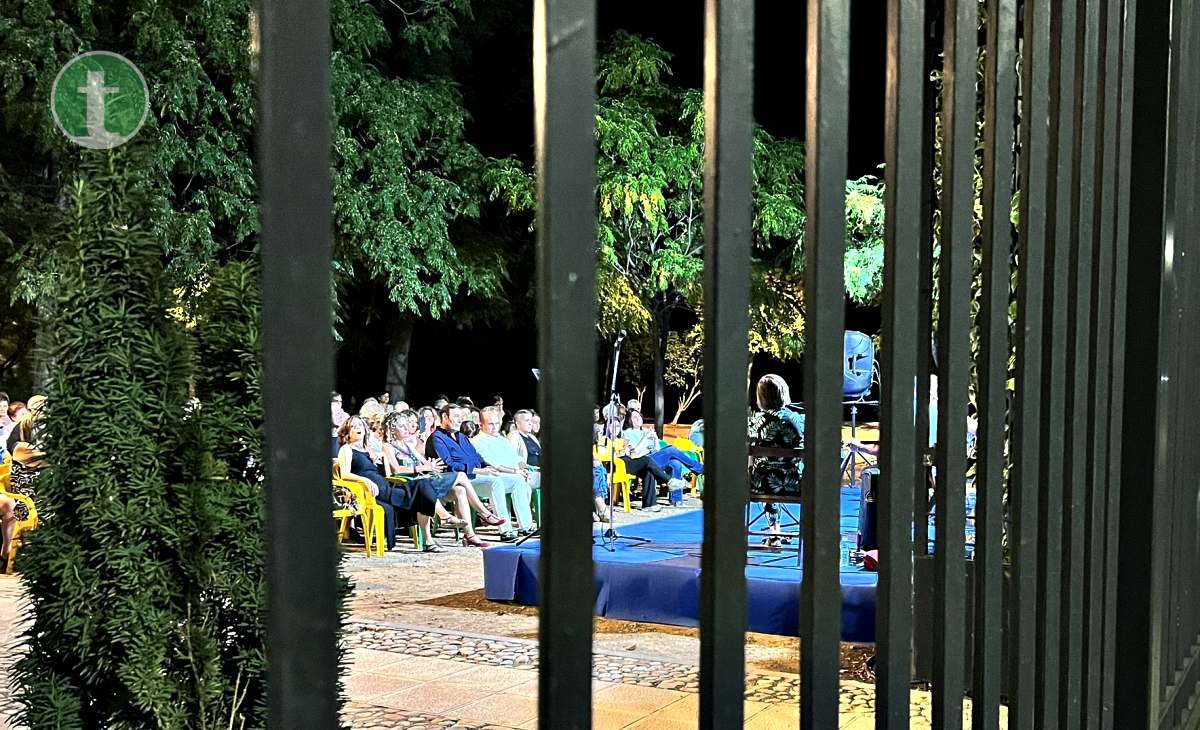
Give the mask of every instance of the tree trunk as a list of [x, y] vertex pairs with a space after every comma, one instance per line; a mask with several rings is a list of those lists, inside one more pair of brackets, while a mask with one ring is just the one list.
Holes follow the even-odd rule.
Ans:
[[654, 359], [654, 400], [655, 426], [658, 437], [662, 438], [666, 421], [665, 404], [665, 359], [669, 329], [670, 312], [658, 312], [653, 319]]
[[37, 315], [33, 356], [32, 389], [30, 394], [45, 394], [49, 383], [50, 364], [49, 357], [52, 333], [49, 329], [47, 311], [39, 306]]
[[409, 365], [409, 357], [414, 325], [411, 315], [401, 314], [395, 322], [390, 333], [387, 372], [385, 382], [385, 390], [390, 394], [393, 403], [407, 399], [407, 373]]

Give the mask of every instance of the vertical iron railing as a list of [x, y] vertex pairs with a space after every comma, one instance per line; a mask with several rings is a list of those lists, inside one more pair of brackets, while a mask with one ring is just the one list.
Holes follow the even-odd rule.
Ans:
[[1043, 327], [1042, 430], [1040, 480], [1037, 645], [1036, 685], [1037, 699], [1036, 728], [1057, 728], [1062, 604], [1063, 501], [1068, 443], [1065, 433], [1065, 394], [1068, 387], [1066, 359], [1069, 288], [1069, 263], [1072, 173], [1071, 163], [1074, 71], [1075, 3], [1071, 0], [1054, 0], [1051, 5], [1050, 96], [1050, 140], [1047, 157], [1052, 181], [1047, 187], [1047, 260]]
[[324, 401], [333, 381], [330, 285], [332, 246], [330, 155], [329, 28], [327, 0], [263, 0], [261, 18], [262, 47], [259, 71], [258, 166], [261, 191], [263, 286], [263, 332], [266, 484], [269, 707], [272, 726], [292, 730], [335, 728], [337, 679], [336, 549], [329, 519], [328, 411]]
[[1159, 312], [1165, 232], [1163, 183], [1166, 171], [1167, 94], [1170, 53], [1169, 45], [1171, 0], [1130, 0], [1126, 12], [1127, 34], [1126, 59], [1132, 62], [1130, 95], [1122, 107], [1130, 115], [1130, 150], [1134, 157], [1122, 191], [1128, 196], [1127, 211], [1138, 218], [1128, 221], [1128, 237], [1117, 245], [1127, 247], [1124, 371], [1120, 515], [1121, 526], [1117, 600], [1114, 728], [1153, 728], [1162, 691], [1158, 668], [1162, 658], [1161, 613], [1163, 582], [1158, 569], [1164, 553], [1157, 540], [1146, 539], [1155, 525], [1163, 525], [1162, 481], [1155, 477], [1159, 390]]
[[[1005, 694], [1012, 728], [1090, 727], [1160, 730], [1197, 722], [1200, 633], [1200, 491], [1196, 487], [1199, 313], [1200, 157], [1200, 0], [987, 0], [984, 108], [977, 530], [970, 641], [963, 531], [974, 189], [977, 10], [972, 0], [890, 0], [888, 12], [884, 301], [877, 728], [908, 727], [915, 557], [928, 549], [920, 453], [924, 452], [932, 255], [930, 57], [938, 51], [936, 23], [944, 8], [938, 341], [936, 548], [934, 563], [934, 726], [960, 727], [963, 689], [972, 689], [975, 727], [996, 727]], [[304, 729], [337, 725], [336, 553], [329, 533], [324, 395], [332, 381], [329, 284], [331, 250], [329, 20], [326, 0], [263, 0], [259, 123], [268, 522], [269, 697], [272, 726]], [[539, 724], [555, 728], [590, 728], [593, 580], [587, 490], [554, 489], [588, 472], [587, 430], [595, 382], [594, 331], [595, 274], [594, 0], [537, 0], [534, 29], [538, 203], [539, 361], [547, 425], [541, 593]], [[745, 382], [752, 227], [752, 110], [753, 6], [707, 0], [705, 62], [705, 414], [709, 435], [701, 599], [701, 727], [717, 730], [742, 724], [745, 618]], [[801, 694], [803, 728], [837, 727], [840, 614], [838, 567], [840, 397], [849, 45], [849, 0], [815, 0], [809, 3], [806, 156], [807, 447], [804, 483]], [[1009, 291], [1016, 264], [1016, 382], [1008, 417]], [[1019, 210], [1015, 258], [1010, 220], [1015, 118], [1020, 115]], [[1022, 9], [1020, 104], [1017, 108], [1018, 9]], [[1006, 483], [1005, 425], [1011, 429], [1011, 469]], [[1005, 587], [1005, 484], [1010, 582]]]
[[969, 345], [971, 265], [973, 249], [974, 176], [977, 46], [977, 4], [969, 1], [946, 0], [942, 105], [942, 172], [940, 206], [940, 286], [937, 317], [938, 371], [935, 516], [934, 610], [933, 719], [935, 727], [952, 729], [962, 727], [963, 690], [966, 684], [966, 620], [962, 608], [966, 600], [964, 531], [968, 385], [970, 376]]
[[[1072, 105], [1069, 157], [1073, 184], [1069, 188], [1070, 259], [1068, 297], [1066, 380], [1059, 386], [1066, 390], [1067, 403], [1062, 430], [1078, 429], [1086, 435], [1081, 439], [1070, 438], [1063, 473], [1063, 519], [1062, 588], [1063, 602], [1060, 620], [1060, 661], [1059, 726], [1073, 729], [1079, 724], [1083, 651], [1083, 599], [1086, 514], [1089, 472], [1087, 463], [1090, 402], [1087, 397], [1091, 372], [1090, 331], [1095, 319], [1091, 310], [1091, 289], [1093, 250], [1094, 162], [1098, 0], [1077, 1], [1074, 28], [1064, 26], [1064, 33], [1074, 33], [1075, 77], [1069, 93]], [[1064, 87], [1063, 100], [1068, 99], [1068, 90]]]
[[752, 237], [753, 3], [706, 1], [705, 53], [704, 250], [705, 265], [704, 414], [706, 437], [706, 484], [701, 572], [701, 682], [699, 726], [707, 730], [739, 727], [743, 724], [744, 658], [746, 615], [746, 531], [743, 516], [748, 494], [746, 475], [747, 439], [745, 411], [750, 293], [750, 257]]
[[[1013, 236], [1011, 222], [1013, 161], [1015, 134], [1016, 57], [1017, 17], [1016, 0], [989, 0], [986, 6], [987, 39], [985, 53], [982, 251], [982, 300], [979, 313], [980, 343], [977, 397], [978, 417], [976, 484], [976, 544], [974, 556], [973, 709], [972, 727], [998, 727], [1000, 714], [1003, 605], [1003, 494], [1005, 486], [1008, 360], [1010, 351], [1008, 315]], [[952, 476], [947, 483], [958, 485]]]
[[543, 496], [539, 640], [539, 726], [583, 730], [591, 726], [591, 669], [594, 586], [591, 545], [590, 497], [587, 490], [566, 488], [590, 472], [591, 460], [588, 438], [596, 373], [594, 329], [596, 257], [594, 102], [595, 0], [536, 0], [534, 30], [534, 74], [538, 200], [537, 216], [538, 354], [542, 376], [540, 404], [548, 425], [544, 433]]
[[814, 0], [808, 4], [806, 76], [806, 163], [805, 188], [807, 216], [805, 238], [806, 345], [803, 376], [806, 407], [805, 468], [802, 481], [803, 507], [803, 556], [801, 592], [801, 728], [819, 730], [837, 726], [841, 597], [839, 581], [840, 453], [842, 415], [840, 387], [843, 328], [843, 258], [845, 246], [845, 185], [848, 155], [847, 127], [850, 25], [850, 0]]
[[1097, 131], [1094, 151], [1097, 189], [1094, 195], [1093, 228], [1096, 244], [1093, 274], [1091, 310], [1095, 313], [1091, 350], [1096, 363], [1089, 389], [1090, 409], [1087, 469], [1091, 488], [1088, 495], [1086, 566], [1084, 593], [1085, 608], [1081, 722], [1086, 728], [1102, 726], [1105, 701], [1103, 695], [1105, 552], [1107, 540], [1111, 538], [1107, 512], [1109, 489], [1113, 487], [1108, 478], [1108, 454], [1112, 415], [1108, 407], [1112, 380], [1111, 355], [1113, 301], [1116, 295], [1113, 285], [1115, 219], [1112, 213], [1115, 202], [1117, 130], [1117, 112], [1120, 6], [1119, 0], [1102, 0], [1098, 25]]
[[1019, 232], [1016, 331], [1016, 381], [1012, 425], [1012, 466], [1009, 484], [1009, 547], [1013, 577], [1009, 610], [1009, 728], [1031, 730], [1036, 726], [1034, 721], [1037, 597], [1039, 473], [1040, 458], [1043, 348], [1042, 333], [1046, 263], [1049, 121], [1048, 94], [1050, 59], [1050, 0], [1026, 0], [1023, 9]]
[[922, 218], [924, 183], [923, 147], [927, 129], [923, 95], [925, 87], [925, 0], [889, 0], [887, 22], [887, 66], [885, 144], [885, 275], [882, 329], [883, 351], [882, 371], [879, 524], [881, 566], [879, 576], [876, 620], [877, 666], [876, 700], [878, 728], [907, 728], [909, 723], [913, 624], [913, 542], [914, 494], [919, 494], [922, 505], [917, 515], [925, 514], [923, 472], [919, 471], [916, 444], [925, 445], [925, 434], [914, 429], [915, 382], [910, 385], [909, 374], [918, 372], [920, 256], [919, 251], [925, 228]]

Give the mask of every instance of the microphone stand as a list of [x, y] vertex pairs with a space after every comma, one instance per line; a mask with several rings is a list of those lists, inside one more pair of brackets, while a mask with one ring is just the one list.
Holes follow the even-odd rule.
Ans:
[[617, 389], [617, 376], [622, 342], [626, 335], [625, 330], [621, 330], [613, 345], [612, 353], [610, 357], [611, 373], [609, 396], [609, 404], [605, 421], [604, 437], [609, 441], [611, 459], [608, 463], [607, 475], [609, 490], [608, 501], [609, 519], [608, 528], [601, 527], [600, 538], [604, 548], [610, 552], [614, 552], [617, 540], [629, 540], [640, 544], [652, 542], [648, 538], [621, 535], [616, 531], [614, 518], [615, 510], [615, 489], [613, 483], [616, 459], [620, 458], [612, 447], [612, 426], [618, 417], [619, 397]]

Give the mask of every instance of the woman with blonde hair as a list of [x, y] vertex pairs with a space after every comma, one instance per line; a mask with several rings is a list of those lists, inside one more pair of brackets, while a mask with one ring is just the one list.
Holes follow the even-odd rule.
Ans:
[[411, 476], [411, 480], [432, 479], [449, 484], [449, 492], [453, 497], [456, 516], [438, 516], [448, 526], [464, 529], [464, 536], [462, 542], [464, 546], [484, 548], [490, 546], [475, 534], [469, 510], [473, 507], [487, 525], [498, 526], [508, 521], [495, 516], [480, 499], [471, 483], [462, 472], [445, 472], [445, 466], [440, 458], [426, 459], [415, 447], [411, 439], [417, 431], [417, 415], [410, 410], [403, 412], [394, 412], [385, 419], [385, 450], [390, 451], [389, 475]]

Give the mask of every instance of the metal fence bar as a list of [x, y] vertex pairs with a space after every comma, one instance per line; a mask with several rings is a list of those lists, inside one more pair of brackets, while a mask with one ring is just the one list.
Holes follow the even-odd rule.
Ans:
[[[921, 141], [921, 227], [918, 242], [918, 265], [919, 289], [916, 338], [917, 345], [915, 430], [917, 435], [915, 446], [915, 480], [918, 485], [927, 485], [927, 471], [933, 462], [930, 447], [930, 374], [933, 370], [933, 345], [932, 316], [934, 297], [933, 262], [933, 221], [938, 199], [934, 184], [935, 124], [924, 124]], [[934, 120], [939, 96], [937, 86], [932, 79], [934, 72], [941, 69], [942, 18], [945, 8], [943, 0], [925, 0], [925, 46], [922, 95], [923, 119]], [[930, 541], [928, 537], [929, 494], [924, 486], [913, 491], [913, 515], [923, 529], [913, 531], [914, 552], [918, 557], [931, 555]]]
[[1130, 173], [1132, 162], [1131, 136], [1133, 47], [1136, 13], [1136, 0], [1113, 0], [1120, 8], [1120, 44], [1116, 165], [1115, 202], [1112, 212], [1114, 224], [1112, 334], [1110, 351], [1112, 375], [1110, 389], [1109, 416], [1111, 420], [1108, 449], [1107, 542], [1105, 549], [1104, 634], [1101, 695], [1103, 704], [1101, 722], [1102, 730], [1113, 730], [1115, 717], [1114, 698], [1118, 660], [1116, 652], [1118, 573], [1121, 516], [1124, 391], [1125, 378], [1127, 273], [1129, 248], [1127, 244], [1130, 226]]
[[1070, 299], [1067, 332], [1067, 377], [1062, 386], [1067, 389], [1067, 410], [1062, 429], [1080, 429], [1085, 432], [1081, 440], [1072, 439], [1064, 472], [1064, 531], [1061, 633], [1059, 716], [1062, 728], [1078, 728], [1081, 710], [1083, 646], [1085, 531], [1090, 489], [1088, 459], [1090, 414], [1089, 385], [1092, 367], [1090, 347], [1091, 329], [1094, 323], [1091, 297], [1094, 244], [1094, 148], [1096, 136], [1095, 111], [1098, 47], [1098, 0], [1084, 0], [1076, 5], [1075, 45], [1071, 155], [1072, 178], [1070, 216]]
[[701, 557], [701, 620], [700, 727], [709, 730], [738, 727], [743, 724], [744, 658], [746, 615], [746, 538], [743, 514], [748, 497], [746, 477], [747, 441], [745, 375], [749, 357], [747, 341], [749, 322], [752, 222], [753, 4], [707, 1], [705, 40], [705, 281], [704, 418], [708, 433], [703, 547]]
[[1099, 130], [1095, 150], [1095, 165], [1098, 188], [1093, 223], [1097, 244], [1097, 252], [1093, 268], [1092, 310], [1096, 316], [1091, 349], [1095, 359], [1094, 377], [1090, 381], [1089, 393], [1091, 421], [1088, 466], [1092, 489], [1089, 495], [1087, 569], [1085, 576], [1085, 602], [1082, 718], [1083, 727], [1100, 727], [1103, 714], [1102, 685], [1104, 642], [1104, 560], [1107, 528], [1108, 482], [1108, 453], [1111, 422], [1108, 409], [1111, 381], [1111, 344], [1113, 300], [1114, 217], [1117, 146], [1117, 113], [1120, 0], [1102, 0], [1100, 10], [1099, 65], [1097, 112]]
[[937, 331], [939, 376], [938, 383], [936, 518], [934, 598], [933, 724], [935, 728], [960, 728], [962, 723], [962, 702], [966, 676], [966, 618], [962, 611], [966, 597], [964, 530], [968, 384], [970, 375], [969, 346], [971, 261], [973, 253], [973, 239], [976, 66], [978, 48], [976, 3], [968, 0], [947, 0], [944, 39], [942, 177], [940, 245], [940, 287]]
[[1108, 490], [1106, 517], [1107, 542], [1105, 548], [1104, 637], [1101, 696], [1102, 702], [1101, 728], [1113, 730], [1115, 679], [1117, 669], [1116, 636], [1119, 547], [1120, 543], [1120, 517], [1126, 337], [1126, 315], [1128, 248], [1130, 221], [1130, 171], [1132, 163], [1131, 137], [1133, 46], [1137, 0], [1111, 0], [1119, 8], [1120, 42], [1118, 73], [1116, 176], [1114, 183], [1115, 201], [1112, 212], [1114, 226], [1112, 332], [1110, 351], [1112, 377], [1110, 387], [1109, 415], [1111, 422], [1109, 437], [1107, 467]]
[[1169, 593], [1164, 616], [1164, 650], [1160, 665], [1162, 684], [1167, 695], [1177, 691], [1178, 675], [1184, 650], [1181, 639], [1182, 537], [1180, 529], [1183, 490], [1179, 482], [1179, 456], [1176, 449], [1180, 432], [1180, 400], [1182, 375], [1180, 342], [1182, 317], [1181, 266], [1185, 259], [1185, 228], [1184, 201], [1187, 179], [1196, 172], [1180, 166], [1180, 158], [1185, 152], [1183, 141], [1188, 136], [1190, 96], [1181, 85], [1190, 64], [1189, 22], [1190, 0], [1173, 0], [1172, 11], [1168, 138], [1167, 142], [1166, 233], [1164, 253], [1160, 346], [1160, 408], [1157, 475], [1161, 478], [1167, 504], [1165, 518], [1166, 536], [1166, 587]]
[[595, 0], [538, 0], [534, 5], [534, 75], [538, 193], [537, 225], [538, 355], [542, 375], [540, 403], [549, 427], [544, 431], [542, 545], [540, 564], [539, 681], [539, 727], [585, 730], [591, 726], [591, 667], [594, 584], [590, 538], [590, 496], [587, 490], [568, 488], [590, 471], [591, 458], [588, 440], [596, 378], [595, 337], [595, 270], [596, 252], [594, 104]]
[[1066, 354], [1067, 326], [1072, 173], [1070, 149], [1074, 78], [1075, 0], [1055, 0], [1051, 7], [1050, 147], [1048, 156], [1052, 179], [1048, 189], [1047, 267], [1045, 285], [1046, 297], [1043, 328], [1043, 384], [1041, 491], [1039, 507], [1038, 619], [1036, 681], [1037, 712], [1035, 726], [1048, 729], [1057, 728], [1061, 603], [1064, 457], [1066, 451], [1065, 426]]
[[327, 0], [264, 0], [261, 7], [258, 154], [262, 222], [263, 330], [267, 547], [268, 697], [271, 726], [301, 730], [337, 726], [337, 552], [329, 520], [328, 412], [324, 399], [333, 381], [330, 286], [332, 245], [330, 158], [329, 21]]
[[1021, 176], [1017, 294], [1017, 366], [1012, 435], [1013, 450], [1010, 483], [1010, 545], [1013, 579], [1010, 606], [1009, 726], [1026, 730], [1034, 728], [1034, 669], [1036, 656], [1037, 528], [1040, 483], [1038, 479], [1040, 456], [1043, 290], [1046, 267], [1047, 189], [1047, 158], [1049, 139], [1050, 0], [1028, 0], [1024, 5], [1022, 59]]
[[984, 94], [985, 104], [983, 177], [982, 274], [982, 300], [979, 312], [980, 339], [978, 405], [978, 452], [976, 486], [976, 544], [974, 560], [973, 703], [972, 727], [998, 727], [1001, 686], [1001, 635], [1003, 623], [1003, 507], [1009, 347], [1008, 315], [1013, 235], [1011, 217], [1016, 79], [1016, 0], [987, 0]]
[[804, 389], [806, 405], [806, 466], [803, 477], [803, 579], [801, 587], [801, 727], [807, 730], [837, 727], [839, 680], [840, 595], [838, 557], [840, 507], [841, 365], [844, 320], [843, 259], [845, 244], [845, 185], [848, 155], [847, 131], [850, 18], [849, 0], [814, 0], [808, 4], [807, 28], [806, 223], [805, 254], [806, 258], [805, 285], [808, 307], [806, 321], [807, 350], [804, 361]]
[[1128, 237], [1116, 243], [1128, 254], [1125, 291], [1136, 295], [1126, 297], [1125, 322], [1126, 339], [1123, 402], [1131, 406], [1123, 411], [1121, 482], [1119, 551], [1116, 634], [1114, 726], [1122, 730], [1152, 727], [1162, 693], [1158, 667], [1163, 649], [1161, 627], [1162, 553], [1155, 541], [1144, 538], [1162, 524], [1163, 500], [1161, 480], [1157, 478], [1155, 448], [1159, 414], [1159, 328], [1148, 324], [1159, 322], [1164, 240], [1164, 192], [1167, 126], [1167, 86], [1169, 63], [1170, 0], [1132, 0], [1126, 16], [1133, 39], [1131, 54], [1132, 87], [1126, 108], [1130, 116], [1130, 150], [1135, 151], [1128, 180], [1128, 211], [1137, 215], [1137, 225], [1128, 225]]
[[892, 0], [888, 3], [885, 170], [885, 251], [882, 335], [883, 345], [881, 412], [882, 445], [879, 460], [882, 481], [879, 499], [880, 567], [876, 619], [877, 672], [876, 693], [876, 726], [881, 729], [909, 727], [913, 623], [913, 543], [912, 536], [914, 493], [925, 499], [924, 481], [918, 479], [917, 444], [925, 445], [914, 427], [912, 376], [918, 372], [919, 252], [923, 229], [923, 141], [926, 134], [923, 93], [925, 86], [925, 0]]

